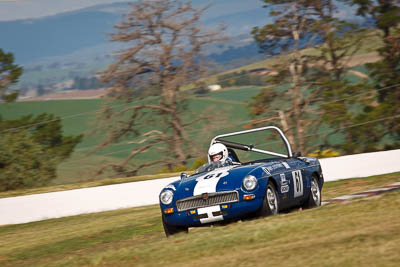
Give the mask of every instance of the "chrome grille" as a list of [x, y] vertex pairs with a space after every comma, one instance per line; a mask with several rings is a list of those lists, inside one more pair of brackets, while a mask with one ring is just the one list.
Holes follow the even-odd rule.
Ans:
[[183, 199], [177, 201], [176, 204], [178, 211], [183, 211], [191, 209], [206, 207], [216, 205], [227, 203], [230, 203], [239, 201], [239, 196], [237, 191], [225, 191], [227, 192], [208, 193], [208, 196], [205, 200], [202, 195], [195, 196]]

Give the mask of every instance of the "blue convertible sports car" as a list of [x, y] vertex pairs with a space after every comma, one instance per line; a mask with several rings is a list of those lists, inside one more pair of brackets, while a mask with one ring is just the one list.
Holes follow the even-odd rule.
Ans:
[[[210, 162], [202, 166], [191, 176], [182, 173], [181, 178], [165, 187], [160, 194], [160, 204], [164, 229], [167, 236], [182, 232], [187, 232], [189, 227], [200, 226], [218, 222], [223, 222], [251, 216], [265, 216], [277, 214], [279, 211], [297, 206], [308, 208], [319, 206], [321, 202], [321, 192], [324, 180], [319, 160], [311, 157], [301, 157], [299, 153], [292, 153], [291, 147], [286, 137], [279, 128], [272, 126], [219, 135], [213, 138], [210, 144], [221, 143], [228, 147], [229, 155], [233, 160]], [[225, 140], [229, 137], [248, 134], [262, 131], [273, 131], [278, 132], [285, 146], [286, 155], [257, 148], [253, 145]], [[264, 159], [240, 163], [235, 150], [241, 150], [258, 153], [266, 154]]]

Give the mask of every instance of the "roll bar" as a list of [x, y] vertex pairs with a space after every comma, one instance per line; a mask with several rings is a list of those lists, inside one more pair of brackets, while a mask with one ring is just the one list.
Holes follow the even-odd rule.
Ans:
[[[215, 136], [212, 140], [210, 144], [210, 146], [215, 143], [221, 143], [225, 145], [230, 148], [240, 149], [241, 150], [250, 151], [276, 156], [285, 158], [289, 158], [293, 157], [292, 149], [288, 140], [284, 134], [278, 127], [272, 126], [268, 126], [264, 127], [258, 128], [236, 132]], [[269, 151], [255, 148], [253, 145], [249, 145], [237, 143], [229, 141], [223, 140], [220, 138], [234, 136], [246, 134], [260, 131], [264, 131], [267, 130], [276, 130], [279, 134], [285, 145], [287, 150], [287, 155], [282, 154]]]

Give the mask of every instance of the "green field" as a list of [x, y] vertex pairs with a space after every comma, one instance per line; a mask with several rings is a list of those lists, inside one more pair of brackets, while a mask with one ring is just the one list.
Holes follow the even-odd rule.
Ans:
[[[15, 119], [21, 116], [30, 114], [37, 115], [44, 112], [54, 114], [62, 118], [63, 130], [65, 135], [74, 135], [85, 134], [83, 141], [77, 146], [71, 157], [58, 166], [58, 177], [49, 185], [58, 185], [75, 183], [110, 177], [110, 173], [105, 173], [101, 176], [94, 178], [94, 174], [102, 164], [118, 161], [126, 157], [135, 146], [128, 143], [136, 140], [127, 138], [119, 143], [110, 146], [101, 151], [95, 153], [91, 152], [101, 141], [105, 136], [88, 134], [97, 124], [96, 114], [103, 107], [104, 99], [90, 99], [86, 100], [60, 100], [21, 102], [0, 104], [0, 115], [4, 119]], [[247, 105], [262, 88], [256, 87], [238, 87], [236, 88], [228, 88], [206, 94], [201, 96], [195, 95], [190, 96], [188, 102], [189, 111], [185, 115], [189, 121], [195, 117], [206, 114], [212, 117], [214, 125], [207, 125], [203, 122], [195, 124], [188, 131], [189, 136], [194, 142], [193, 146], [197, 148], [197, 156], [205, 156], [211, 138], [219, 134], [243, 130], [243, 126], [251, 121], [250, 110]], [[158, 151], [151, 150], [134, 158], [135, 164], [141, 164], [152, 160], [158, 157]], [[153, 174], [160, 172], [161, 166], [144, 169], [138, 174]], [[254, 136], [255, 145], [260, 145], [264, 139], [259, 136]], [[250, 160], [248, 154], [238, 155], [243, 160]], [[355, 67], [359, 71], [365, 71], [364, 67]], [[123, 103], [115, 103], [119, 107], [125, 107]], [[264, 142], [265, 147], [260, 146], [260, 148], [268, 149]], [[149, 125], [149, 129], [157, 126]], [[268, 125], [274, 124], [272, 120]], [[284, 153], [283, 151], [271, 150]], [[315, 138], [316, 143], [319, 138]]]
[[[310, 210], [294, 211], [271, 217], [233, 223], [227, 225], [190, 229], [188, 234], [180, 234], [167, 239], [164, 235], [158, 205], [76, 216], [18, 225], [0, 226], [0, 266], [7, 266], [150, 266], [310, 266], [397, 266], [400, 261], [399, 245], [400, 241], [400, 190], [369, 198], [360, 199], [344, 204], [331, 204]], [[363, 179], [355, 179], [326, 183], [322, 192], [325, 199], [387, 185], [400, 180], [400, 172]]]
[[[51, 183], [54, 185], [72, 183], [90, 180], [94, 171], [97, 170], [99, 165], [103, 163], [118, 160], [127, 156], [132, 146], [127, 143], [134, 140], [128, 139], [118, 144], [115, 144], [97, 153], [90, 153], [95, 146], [102, 140], [102, 136], [89, 135], [89, 132], [96, 126], [96, 112], [100, 110], [105, 100], [100, 99], [93, 99], [89, 100], [60, 100], [44, 101], [20, 102], [4, 104], [0, 104], [0, 114], [3, 119], [15, 119], [21, 116], [31, 114], [36, 115], [45, 112], [54, 114], [62, 118], [63, 130], [65, 135], [73, 135], [86, 134], [85, 138], [76, 148], [70, 159], [67, 160], [60, 165], [58, 169], [58, 178]], [[259, 88], [247, 87], [249, 88], [236, 88], [209, 93], [205, 97], [193, 96], [189, 99], [189, 112], [190, 116], [195, 116], [207, 111], [209, 115], [216, 114], [216, 123], [220, 122], [216, 128], [208, 131], [203, 122], [189, 129], [189, 135], [196, 143], [199, 148], [199, 154], [205, 154], [210, 140], [215, 134], [225, 133], [232, 131], [242, 130], [243, 124], [249, 120], [249, 111], [246, 103], [252, 99], [250, 98], [259, 92]], [[144, 153], [135, 159], [136, 163], [146, 162], [156, 157], [156, 152]], [[147, 169], [141, 174], [152, 173], [157, 173], [157, 169]], [[200, 139], [196, 138], [200, 133], [204, 138]], [[106, 177], [106, 173], [102, 178]]]

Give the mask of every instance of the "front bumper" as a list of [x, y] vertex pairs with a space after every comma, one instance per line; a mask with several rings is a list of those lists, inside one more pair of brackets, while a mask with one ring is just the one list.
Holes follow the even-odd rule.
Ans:
[[[167, 223], [173, 225], [190, 227], [194, 226], [198, 226], [237, 219], [244, 217], [250, 213], [257, 211], [261, 207], [264, 196], [255, 198], [251, 200], [242, 200], [242, 199], [238, 202], [223, 204], [202, 208], [192, 209], [184, 211], [178, 212], [175, 206], [174, 212], [169, 214], [164, 214], [164, 217]], [[161, 211], [164, 213], [164, 210]]]

